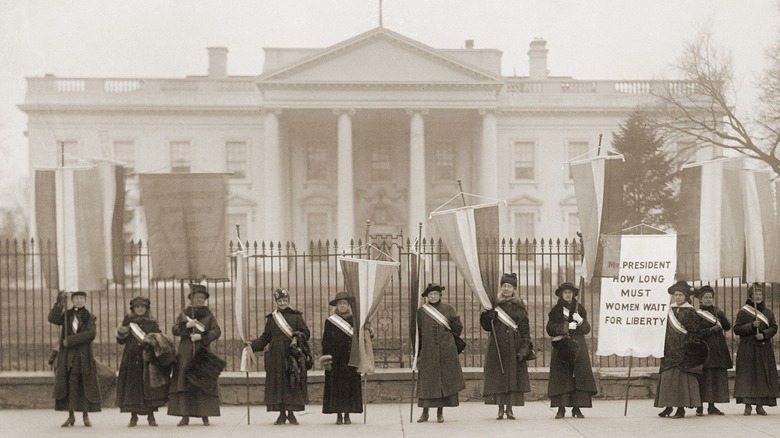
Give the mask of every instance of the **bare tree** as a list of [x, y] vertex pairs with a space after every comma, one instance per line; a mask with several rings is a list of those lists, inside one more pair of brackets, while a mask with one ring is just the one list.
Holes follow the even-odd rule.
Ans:
[[674, 66], [680, 78], [681, 82], [669, 82], [667, 86], [652, 92], [660, 102], [660, 112], [663, 116], [658, 119], [658, 127], [667, 131], [671, 138], [690, 142], [690, 147], [697, 148], [708, 145], [735, 151], [748, 157], [762, 161], [780, 176], [780, 157], [777, 152], [780, 141], [780, 52], [780, 39], [768, 53], [770, 62], [760, 81], [761, 105], [755, 111], [743, 110], [736, 112], [737, 94], [731, 55], [713, 41], [710, 29], [699, 32], [693, 40], [685, 44], [681, 55]]

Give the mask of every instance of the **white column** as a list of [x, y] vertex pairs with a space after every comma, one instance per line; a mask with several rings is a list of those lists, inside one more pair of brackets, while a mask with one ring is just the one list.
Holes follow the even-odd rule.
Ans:
[[497, 146], [497, 126], [495, 112], [490, 110], [479, 110], [482, 117], [482, 146], [480, 150], [479, 171], [479, 191], [478, 195], [494, 198], [497, 197], [497, 176], [498, 171]]
[[272, 110], [265, 111], [264, 120], [263, 169], [264, 173], [262, 190], [263, 194], [263, 213], [264, 223], [258, 235], [262, 241], [283, 242], [287, 241], [286, 224], [290, 222], [286, 188], [280, 140], [279, 117], [281, 110]]
[[351, 117], [355, 114], [355, 110], [334, 110], [334, 114], [338, 116], [337, 146], [337, 238], [340, 249], [347, 248], [351, 239], [355, 237], [354, 191], [353, 170], [353, 137]]
[[418, 230], [419, 222], [423, 222], [423, 233], [424, 235], [428, 216], [426, 200], [426, 177], [425, 154], [425, 129], [423, 116], [428, 114], [428, 110], [415, 110], [407, 109], [407, 114], [411, 115], [410, 124], [410, 155], [409, 200], [409, 205], [408, 228], [404, 234], [408, 236], [412, 239], [417, 236]]

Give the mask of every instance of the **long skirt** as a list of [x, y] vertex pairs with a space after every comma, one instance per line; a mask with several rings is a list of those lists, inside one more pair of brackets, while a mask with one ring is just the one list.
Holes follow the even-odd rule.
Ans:
[[342, 374], [337, 376], [330, 372], [325, 372], [325, 383], [323, 395], [323, 402], [322, 413], [363, 413], [362, 388], [359, 373]]
[[711, 403], [728, 403], [730, 399], [728, 380], [728, 371], [723, 368], [705, 368], [700, 383], [701, 401]]
[[699, 407], [702, 405], [699, 385], [699, 380], [695, 374], [684, 372], [677, 368], [672, 368], [661, 372], [654, 404], [655, 407]]
[[70, 373], [67, 377], [67, 394], [64, 398], [55, 400], [55, 411], [61, 411], [98, 412], [102, 411], [100, 403], [93, 403], [88, 400], [85, 395], [83, 374], [79, 373]]
[[459, 402], [458, 393], [448, 396], [431, 399], [424, 399], [422, 398], [418, 399], [418, 407], [426, 408], [437, 407], [454, 407], [459, 406]]
[[494, 405], [524, 406], [524, 393], [519, 391], [511, 391], [506, 393], [496, 394], [492, 394], [484, 397], [485, 401], [485, 404]]
[[192, 389], [185, 392], [179, 392], [170, 394], [168, 405], [167, 415], [176, 416], [184, 416], [203, 417], [220, 416], [220, 401], [219, 396], [209, 395], [197, 390]]
[[592, 407], [592, 393], [585, 391], [580, 391], [576, 390], [570, 392], [553, 396], [550, 396], [550, 403], [551, 407], [577, 407], [588, 408]]

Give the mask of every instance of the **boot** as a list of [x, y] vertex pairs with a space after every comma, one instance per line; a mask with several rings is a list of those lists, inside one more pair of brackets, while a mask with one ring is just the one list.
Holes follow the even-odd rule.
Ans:
[[506, 418], [509, 420], [515, 420], [515, 417], [514, 417], [511, 405], [507, 405], [505, 409], [506, 414]]
[[673, 409], [672, 407], [667, 407], [661, 411], [658, 415], [660, 417], [668, 417], [671, 413]]
[[295, 416], [294, 415], [293, 411], [288, 411], [287, 417], [290, 424], [294, 425], [298, 425], [299, 424]]
[[421, 415], [418, 419], [417, 422], [419, 423], [423, 423], [428, 421], [429, 415], [429, 408], [423, 408], [422, 414]]
[[343, 424], [343, 418], [341, 413], [337, 413], [337, 416], [336, 425], [340, 425]]
[[285, 411], [282, 410], [274, 423], [274, 425], [282, 425], [286, 422], [287, 418]]
[[443, 411], [443, 407], [439, 407], [438, 409], [437, 407], [437, 421], [438, 423], [442, 423], [444, 422]]
[[149, 426], [153, 426], [154, 427], [158, 426], [158, 425], [155, 418], [153, 413], [150, 413], [147, 417], [147, 419]]
[[348, 424], [347, 425], [351, 424], [351, 420], [348, 412], [345, 412], [344, 415], [344, 424]]
[[499, 405], [498, 408], [498, 413], [496, 417], [496, 420], [503, 420], [504, 414], [504, 407], [503, 405]]
[[710, 403], [707, 410], [709, 416], [710, 415], [724, 415], [724, 413], [717, 408], [716, 408], [714, 403]]
[[703, 408], [704, 407], [700, 406], [696, 408], [696, 416], [703, 416]]
[[84, 412], [83, 415], [83, 422], [85, 427], [91, 427], [92, 425], [87, 412]]
[[74, 426], [75, 422], [75, 417], [73, 412], [71, 410], [67, 419], [61, 426], [62, 427], [69, 427]]
[[685, 416], [685, 412], [684, 407], [678, 407], [678, 408], [673, 417], [674, 418], [682, 418]]
[[202, 422], [204, 426], [210, 426], [210, 424], [208, 416], [204, 416], [203, 418], [202, 416]]
[[565, 417], [565, 408], [563, 407], [559, 407], [555, 416], [555, 419], [561, 419]]
[[745, 404], [744, 413], [745, 416], [747, 416], [751, 415], [752, 409], [752, 408], [751, 404]]
[[136, 426], [138, 421], [138, 417], [136, 413], [132, 413], [131, 416], [130, 423], [129, 421], [128, 427], [134, 427]]
[[572, 408], [572, 416], [576, 418], [584, 418], [584, 416], [581, 411], [580, 408], [575, 406], [575, 407]]
[[183, 416], [179, 423], [178, 422], [177, 427], [183, 426], [187, 426], [189, 423], [189, 416]]
[[766, 416], [767, 414], [762, 405], [756, 405], [756, 414], [762, 416]]

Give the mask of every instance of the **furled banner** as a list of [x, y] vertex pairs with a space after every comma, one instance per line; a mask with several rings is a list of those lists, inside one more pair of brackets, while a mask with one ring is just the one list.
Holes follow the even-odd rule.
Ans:
[[357, 321], [353, 328], [353, 339], [349, 365], [356, 367], [358, 372], [362, 374], [374, 374], [374, 354], [370, 335], [363, 329], [365, 325], [375, 313], [385, 289], [393, 274], [397, 273], [400, 265], [398, 262], [359, 259], [350, 257], [338, 257], [344, 277], [346, 291], [355, 297], [355, 314]]
[[213, 278], [227, 278], [225, 220], [227, 187], [225, 176], [221, 174], [177, 174], [140, 174], [141, 192], [141, 200], [145, 211], [153, 276], [159, 278], [195, 279], [204, 277]]
[[755, 170], [744, 169], [744, 190], [743, 203], [744, 207], [746, 250], [745, 271], [744, 278], [747, 283], [758, 282], [780, 282], [780, 263], [778, 247], [777, 220], [774, 207], [774, 201], [769, 173]]
[[47, 286], [52, 289], [71, 291], [92, 291], [105, 290], [107, 281], [122, 283], [124, 279], [124, 248], [123, 233], [125, 201], [124, 183], [125, 179], [125, 168], [112, 162], [102, 161], [91, 167], [44, 169], [35, 171], [35, 207], [37, 231], [41, 243], [52, 241], [57, 257], [42, 257], [42, 268]]
[[605, 265], [614, 269], [613, 275], [602, 279], [598, 327], [598, 347], [596, 354], [602, 356], [613, 355], [643, 357], [663, 357], [665, 333], [670, 299], [667, 290], [675, 281], [676, 258], [676, 235], [616, 235], [608, 236], [608, 240], [620, 239], [619, 245], [606, 244], [604, 253]]
[[430, 220], [435, 224], [451, 258], [456, 265], [464, 280], [478, 298], [482, 306], [486, 309], [492, 309], [495, 302], [498, 289], [498, 282], [500, 277], [498, 252], [499, 240], [499, 203], [492, 203], [433, 212], [430, 216]]
[[248, 336], [249, 330], [250, 312], [249, 294], [247, 288], [249, 281], [246, 267], [248, 255], [246, 251], [238, 239], [239, 250], [234, 253], [235, 265], [234, 301], [233, 302], [234, 308], [235, 324], [240, 338], [244, 346], [242, 352], [240, 364], [240, 372], [247, 372], [250, 364], [255, 361], [251, 346], [246, 344], [249, 340]]
[[689, 281], [697, 280], [706, 281], [713, 281], [724, 278], [739, 277], [743, 272], [743, 263], [745, 255], [745, 224], [743, 199], [744, 173], [742, 160], [724, 159], [706, 162], [690, 164], [683, 167], [681, 181], [677, 233], [678, 278]]
[[609, 155], [575, 161], [570, 163], [578, 210], [583, 243], [583, 254], [584, 274], [586, 281], [590, 282], [594, 275], [601, 275], [596, 270], [601, 264], [601, 251], [599, 245], [599, 236], [619, 232], [622, 228], [623, 215], [622, 211], [623, 199], [623, 155]]
[[416, 371], [417, 360], [417, 356], [419, 348], [419, 335], [417, 327], [417, 315], [416, 310], [422, 305], [423, 300], [421, 295], [423, 291], [422, 285], [424, 284], [423, 280], [425, 257], [417, 252], [419, 247], [410, 252], [409, 264], [410, 288], [409, 292], [410, 296], [409, 317], [409, 335], [412, 359], [410, 364], [412, 369]]

